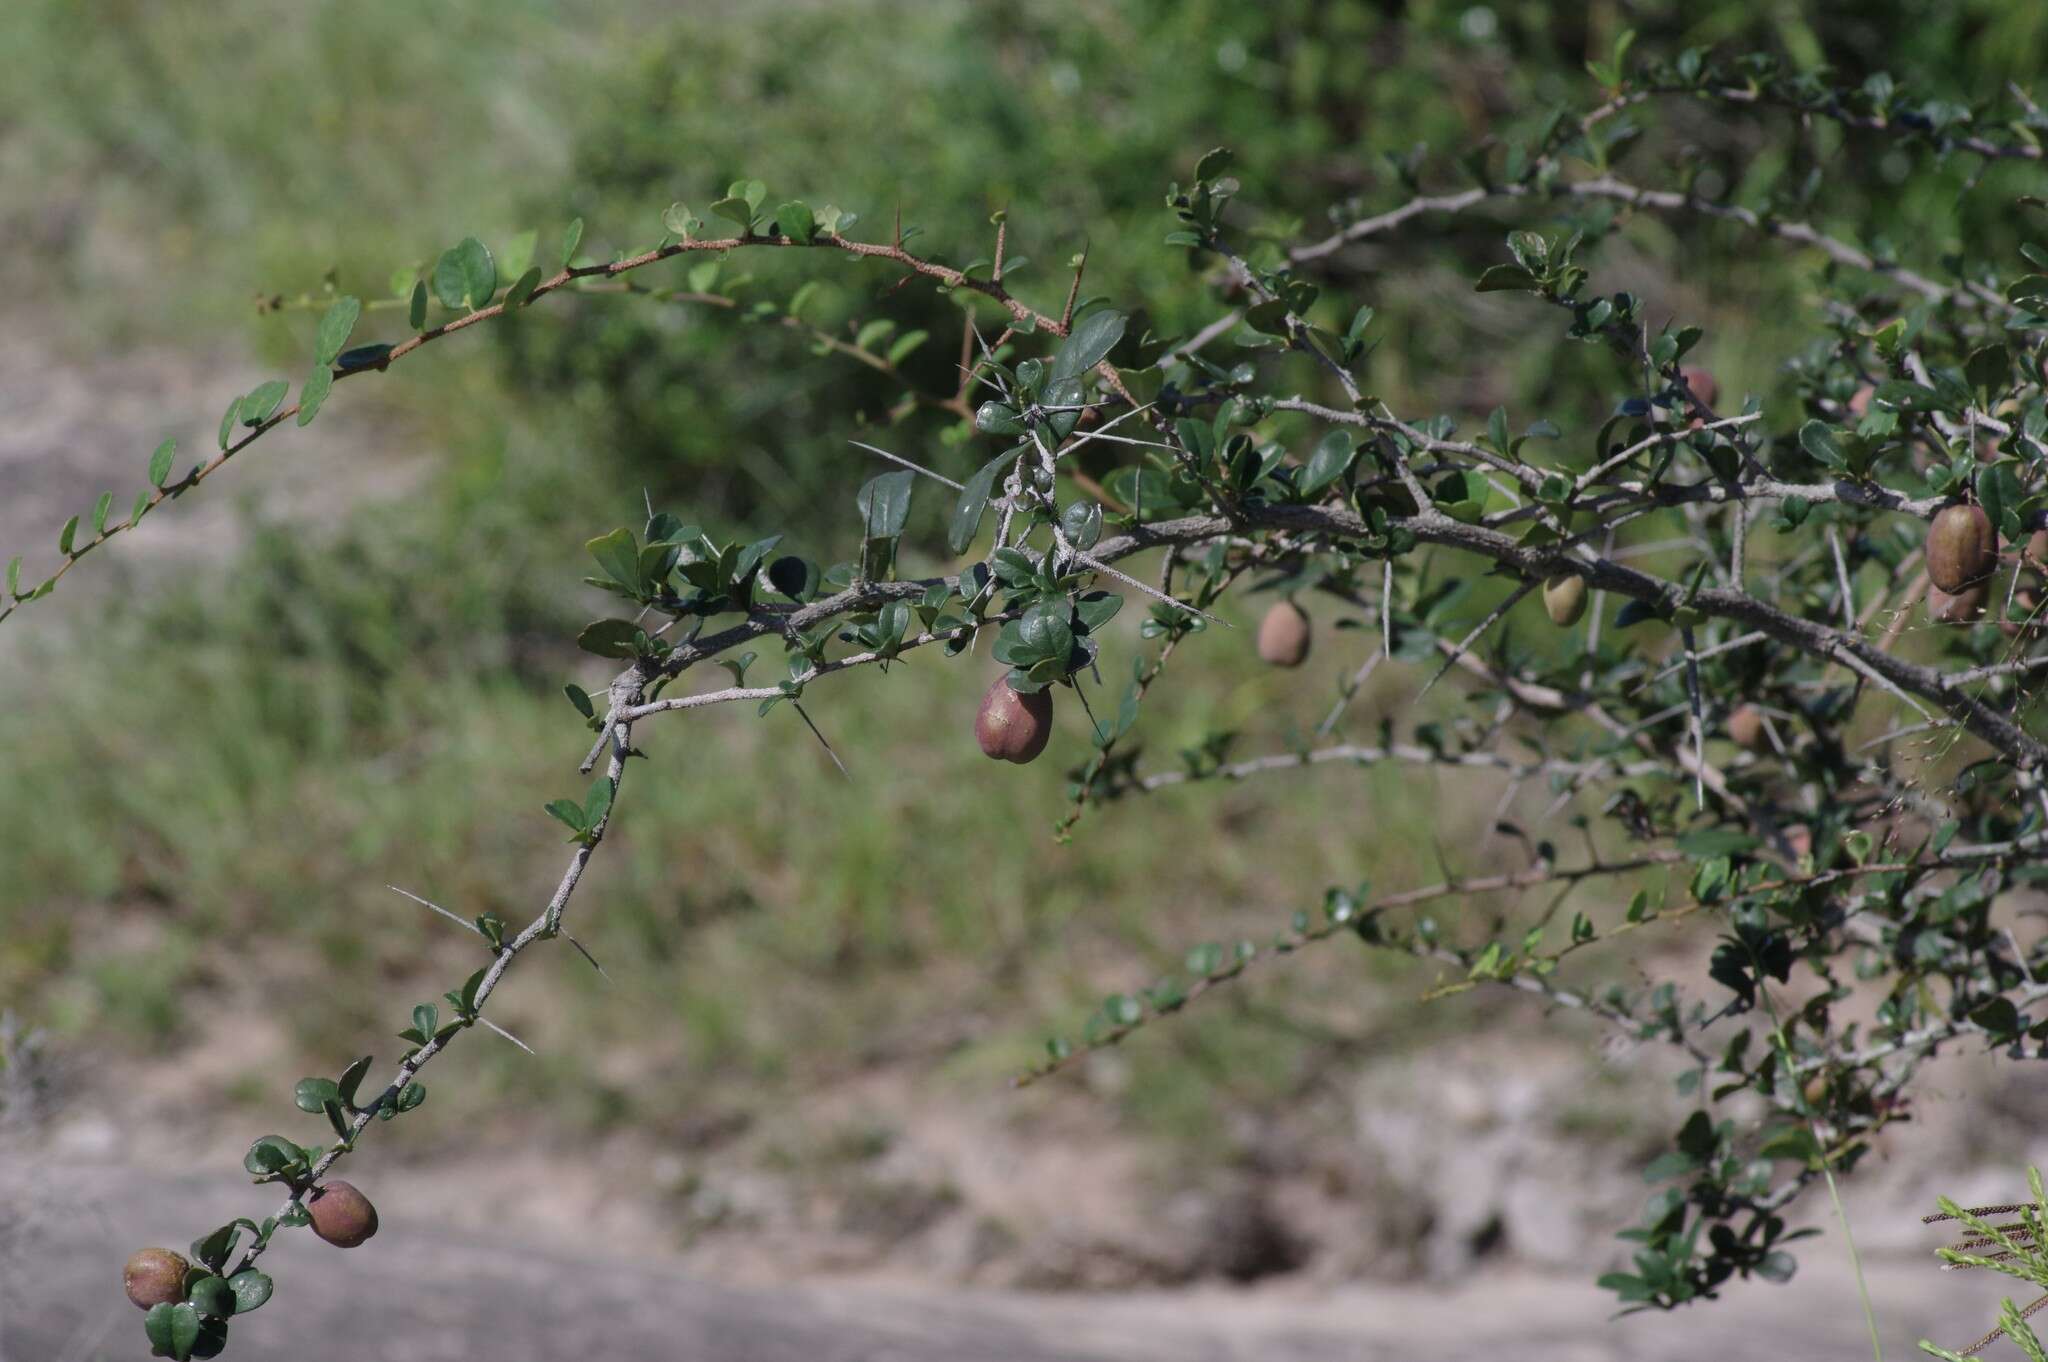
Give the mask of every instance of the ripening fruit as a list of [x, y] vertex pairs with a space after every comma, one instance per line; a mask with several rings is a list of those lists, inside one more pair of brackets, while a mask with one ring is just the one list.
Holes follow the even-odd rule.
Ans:
[[1310, 622], [1306, 614], [1292, 601], [1284, 600], [1273, 605], [1262, 620], [1257, 634], [1257, 652], [1261, 659], [1272, 665], [1291, 668], [1300, 665], [1309, 655], [1311, 640]]
[[1049, 688], [1021, 695], [1011, 688], [1007, 676], [999, 676], [985, 693], [976, 718], [975, 731], [981, 750], [990, 758], [1020, 764], [1030, 763], [1043, 751], [1049, 739], [1052, 725], [1052, 698]]
[[184, 1257], [170, 1250], [152, 1247], [137, 1251], [126, 1262], [123, 1273], [124, 1290], [129, 1300], [138, 1307], [147, 1310], [158, 1304], [182, 1302], [185, 1298], [185, 1279], [192, 1266]]
[[1997, 537], [1987, 514], [1977, 505], [1957, 504], [1943, 508], [1932, 520], [1925, 543], [1925, 557], [1930, 580], [1943, 591], [1954, 594], [1991, 575], [1997, 560]]
[[1681, 369], [1681, 375], [1688, 387], [1701, 404], [1711, 408], [1717, 403], [1719, 392], [1718, 383], [1712, 372], [1704, 368], [1687, 366]]
[[1979, 442], [1976, 451], [1976, 458], [1981, 463], [1988, 464], [1995, 463], [1999, 457], [2000, 447], [1997, 438], [1990, 438]]
[[1980, 582], [1958, 593], [1952, 594], [1930, 585], [1927, 595], [1927, 612], [1930, 618], [1938, 623], [1961, 624], [1971, 623], [1981, 615], [1987, 595], [1987, 584]]
[[1821, 1106], [1828, 1094], [1830, 1086], [1829, 1078], [1825, 1070], [1814, 1074], [1806, 1082], [1802, 1090], [1808, 1106], [1817, 1108]]
[[1812, 831], [1805, 823], [1794, 823], [1784, 829], [1785, 840], [1795, 859], [1802, 861], [1812, 853]]
[[2022, 555], [2026, 564], [2036, 569], [2048, 569], [2048, 530], [2038, 530], [2031, 535], [2022, 551]]
[[1737, 745], [1747, 750], [1755, 750], [1762, 745], [1764, 738], [1764, 715], [1754, 704], [1745, 703], [1739, 706], [1729, 715], [1726, 725], [1727, 734]]
[[374, 1235], [378, 1227], [378, 1217], [375, 1208], [359, 1190], [345, 1181], [329, 1180], [314, 1189], [304, 1201], [313, 1229], [319, 1238], [338, 1247], [351, 1248], [361, 1244]]
[[1849, 413], [1859, 420], [1867, 414], [1875, 394], [1874, 385], [1865, 384], [1858, 388], [1848, 401], [1847, 406]]
[[1587, 585], [1584, 578], [1575, 573], [1559, 573], [1546, 580], [1543, 589], [1544, 606], [1549, 617], [1555, 625], [1566, 629], [1575, 625], [1584, 614], [1588, 595]]
[[2001, 632], [2008, 637], [2018, 637], [2023, 631], [2030, 636], [2040, 633], [2044, 624], [2039, 596], [2032, 588], [2021, 588], [2015, 592], [2007, 608], [2006, 617], [1999, 625]]

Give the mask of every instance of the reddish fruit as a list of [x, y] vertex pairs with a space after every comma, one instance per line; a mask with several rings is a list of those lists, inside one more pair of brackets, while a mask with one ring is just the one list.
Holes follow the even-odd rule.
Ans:
[[1943, 508], [1933, 519], [1926, 538], [1925, 553], [1928, 575], [1933, 584], [1948, 593], [1955, 594], [1988, 577], [1997, 564], [1997, 537], [1987, 514], [1977, 505], [1957, 504]]
[[1796, 823], [1788, 826], [1784, 831], [1785, 840], [1795, 859], [1803, 860], [1812, 853], [1812, 834], [1808, 825]]
[[1575, 625], [1585, 612], [1588, 593], [1585, 578], [1573, 573], [1561, 573], [1547, 579], [1543, 588], [1544, 606], [1549, 617], [1556, 626], [1567, 628]]
[[1993, 437], [1979, 442], [1976, 452], [1976, 458], [1981, 463], [1988, 464], [1995, 463], [1999, 457], [2000, 446], [1998, 440]]
[[1747, 750], [1755, 750], [1763, 744], [1765, 731], [1763, 713], [1754, 705], [1746, 703], [1739, 706], [1730, 714], [1726, 724], [1727, 734], [1737, 745]]
[[1257, 637], [1257, 652], [1261, 659], [1272, 665], [1291, 668], [1300, 665], [1309, 654], [1311, 641], [1310, 621], [1304, 612], [1291, 601], [1284, 600], [1272, 605], [1261, 622]]
[[145, 1248], [132, 1255], [124, 1266], [123, 1279], [126, 1296], [138, 1307], [147, 1310], [158, 1304], [182, 1302], [185, 1298], [185, 1279], [192, 1266], [183, 1256], [164, 1248]]
[[1958, 624], [1971, 623], [1981, 615], [1987, 595], [1987, 584], [1978, 583], [1954, 595], [1930, 585], [1927, 595], [1927, 611], [1929, 618], [1939, 623]]
[[1052, 698], [1049, 688], [1021, 695], [1011, 688], [1007, 676], [999, 676], [985, 693], [976, 718], [975, 733], [981, 749], [989, 758], [1020, 764], [1030, 763], [1043, 751], [1049, 740], [1052, 724]]
[[1681, 369], [1681, 376], [1693, 395], [1701, 405], [1711, 408], [1717, 403], [1719, 392], [1718, 383], [1711, 371], [1704, 368], [1689, 366]]
[[304, 1202], [311, 1219], [312, 1228], [319, 1238], [338, 1247], [350, 1248], [360, 1245], [376, 1233], [379, 1219], [375, 1208], [359, 1190], [345, 1181], [330, 1180], [313, 1189]]
[[1847, 407], [1850, 414], [1859, 420], [1867, 414], [1875, 394], [1874, 385], [1865, 384], [1857, 389], [1848, 401]]

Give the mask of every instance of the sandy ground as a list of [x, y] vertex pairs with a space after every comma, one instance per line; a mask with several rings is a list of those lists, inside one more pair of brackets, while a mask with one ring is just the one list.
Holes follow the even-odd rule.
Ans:
[[[796, 1282], [782, 1288], [715, 1285], [659, 1256], [455, 1231], [391, 1208], [369, 1252], [336, 1251], [304, 1234], [286, 1234], [265, 1264], [279, 1285], [272, 1302], [234, 1326], [229, 1356], [316, 1362], [456, 1362], [487, 1355], [496, 1361], [715, 1359], [719, 1362], [937, 1362], [941, 1359], [1330, 1362], [1340, 1359], [1513, 1357], [1531, 1362], [1675, 1361], [1781, 1356], [1821, 1362], [1872, 1355], [1856, 1293], [1839, 1246], [1810, 1246], [1803, 1269], [1790, 1285], [1737, 1284], [1726, 1299], [1680, 1313], [1609, 1320], [1612, 1300], [1579, 1274], [1493, 1268], [1456, 1285], [1363, 1284], [1313, 1293], [1296, 1284], [1089, 1295], [958, 1291], [858, 1280]], [[165, 1239], [166, 1227], [201, 1224], [251, 1195], [246, 1183], [229, 1175], [157, 1176], [128, 1163], [44, 1164], [16, 1159], [0, 1188], [0, 1206], [36, 1209], [0, 1284], [0, 1362], [78, 1362], [145, 1357], [136, 1311], [119, 1295], [116, 1266], [133, 1246]], [[1957, 1347], [1983, 1330], [2003, 1282], [1939, 1272], [1926, 1257], [1875, 1254], [1867, 1264], [1886, 1354], [1907, 1357], [1922, 1336]]]

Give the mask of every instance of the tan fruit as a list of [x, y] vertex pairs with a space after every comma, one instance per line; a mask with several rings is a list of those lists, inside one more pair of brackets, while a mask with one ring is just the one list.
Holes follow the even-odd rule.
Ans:
[[1543, 599], [1546, 612], [1553, 623], [1562, 628], [1570, 628], [1584, 616], [1588, 595], [1587, 585], [1584, 578], [1574, 573], [1560, 573], [1549, 578], [1543, 586]]
[[1956, 504], [1944, 508], [1933, 518], [1925, 543], [1925, 557], [1930, 580], [1943, 591], [1954, 594], [1989, 576], [1997, 562], [1997, 536], [1986, 513], [1976, 505]]
[[185, 1298], [185, 1280], [191, 1266], [183, 1256], [164, 1248], [146, 1248], [136, 1252], [126, 1262], [123, 1273], [124, 1290], [129, 1300], [138, 1307], [147, 1310], [158, 1304], [182, 1302]]
[[2032, 588], [2021, 588], [2015, 592], [2007, 608], [2005, 619], [2000, 622], [1999, 629], [2008, 637], [2017, 637], [2024, 633], [2030, 636], [2040, 633], [2044, 624], [2039, 595]]
[[1850, 414], [1859, 420], [1868, 413], [1875, 394], [1874, 385], [1865, 384], [1858, 388], [1848, 401], [1847, 407]]
[[1828, 1076], [1824, 1071], [1815, 1073], [1806, 1082], [1803, 1089], [1803, 1094], [1809, 1107], [1819, 1107], [1827, 1096], [1830, 1086]]
[[975, 731], [981, 750], [990, 758], [1020, 764], [1030, 763], [1043, 751], [1051, 734], [1053, 709], [1051, 692], [1048, 688], [1021, 695], [1011, 688], [1007, 676], [999, 676], [985, 693], [976, 718]]
[[1765, 733], [1763, 712], [1753, 705], [1745, 703], [1739, 706], [1730, 714], [1726, 723], [1727, 735], [1739, 746], [1748, 750], [1755, 750], [1763, 744]]
[[359, 1190], [345, 1181], [330, 1180], [315, 1188], [307, 1197], [305, 1203], [315, 1234], [323, 1240], [338, 1247], [350, 1248], [360, 1245], [376, 1233], [379, 1219], [375, 1208]]
[[1719, 394], [1718, 383], [1712, 372], [1704, 368], [1689, 366], [1681, 369], [1681, 376], [1699, 403], [1710, 408], [1716, 404]]
[[1927, 594], [1927, 611], [1929, 618], [1939, 623], [1966, 624], [1975, 621], [1982, 613], [1987, 595], [1987, 585], [1981, 582], [1953, 595], [1931, 585]]
[[1262, 619], [1257, 636], [1257, 652], [1261, 659], [1272, 665], [1291, 668], [1300, 665], [1308, 656], [1311, 644], [1310, 621], [1304, 612], [1291, 601], [1282, 600], [1273, 605]]
[[1802, 860], [1812, 853], [1812, 833], [1810, 828], [1802, 823], [1794, 823], [1784, 830], [1785, 841], [1795, 858]]

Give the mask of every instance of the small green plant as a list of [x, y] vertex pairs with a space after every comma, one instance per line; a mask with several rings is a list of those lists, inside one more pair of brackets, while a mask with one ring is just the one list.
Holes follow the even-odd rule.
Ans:
[[[1924, 1223], [1958, 1221], [1968, 1232], [1961, 1241], [1937, 1251], [1947, 1270], [1988, 1269], [2028, 1284], [2038, 1292], [2048, 1293], [2048, 1252], [2043, 1245], [2043, 1227], [2048, 1224], [2048, 1201], [2038, 1169], [2028, 1168], [2031, 1202], [1964, 1209], [1945, 1197], [1938, 1199], [1939, 1213], [1924, 1217]], [[2026, 1320], [2048, 1304], [2048, 1294], [2040, 1294], [2022, 1309], [2010, 1299], [2001, 1299], [1997, 1326], [1979, 1340], [1956, 1352], [1921, 1339], [1920, 1350], [1951, 1362], [1976, 1356], [2002, 1336], [2010, 1340], [2032, 1362], [2048, 1362], [2048, 1353]], [[2015, 1217], [1994, 1222], [1993, 1217]]]

